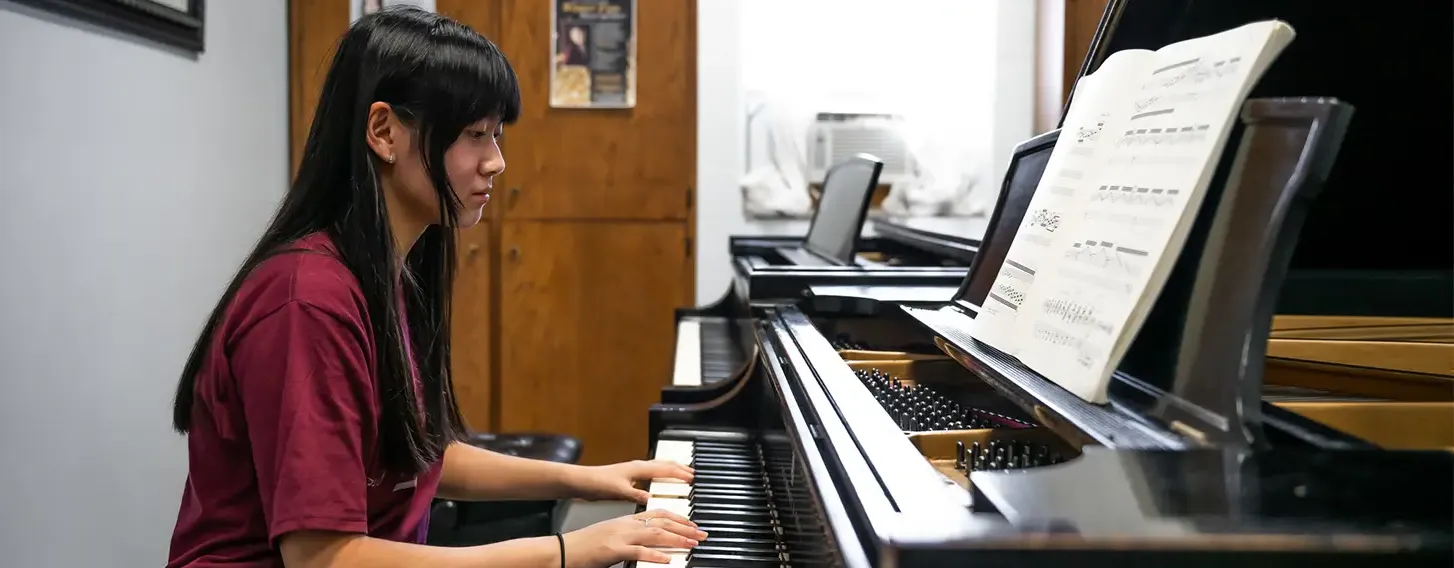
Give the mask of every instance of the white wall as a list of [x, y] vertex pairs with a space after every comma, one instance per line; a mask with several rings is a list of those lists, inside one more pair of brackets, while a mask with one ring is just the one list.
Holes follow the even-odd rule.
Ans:
[[1037, 21], [1035, 3], [1028, 0], [989, 0], [988, 12], [993, 15], [993, 24], [990, 28], [994, 56], [991, 73], [993, 84], [989, 123], [991, 124], [990, 153], [992, 168], [987, 174], [988, 183], [977, 187], [979, 197], [992, 205], [999, 192], [1014, 147], [1034, 135], [1036, 70], [1035, 59]]
[[[745, 162], [745, 106], [749, 88], [787, 82], [798, 92], [816, 87], [816, 95], [831, 95], [831, 104], [934, 107], [963, 125], [968, 149], [985, 157], [976, 169], [982, 180], [968, 199], [991, 206], [1014, 145], [1032, 136], [1034, 80], [1035, 6], [1030, 0], [900, 0], [889, 4], [876, 0], [829, 0], [841, 9], [825, 10], [823, 0], [698, 0], [698, 190], [697, 299], [700, 305], [722, 296], [731, 280], [728, 236], [777, 232], [786, 224], [753, 221], [744, 218], [739, 184]], [[858, 67], [886, 67], [893, 71], [882, 84], [857, 90], [832, 80]], [[823, 55], [812, 65], [803, 64], [804, 47], [818, 45]], [[924, 93], [925, 87], [963, 92], [958, 103], [934, 93]], [[942, 72], [930, 80], [916, 80], [948, 66], [963, 66], [962, 71]], [[890, 96], [884, 85], [919, 94], [906, 97]], [[905, 53], [921, 55], [905, 59]]]
[[745, 164], [745, 106], [741, 60], [744, 41], [742, 32], [743, 0], [697, 0], [698, 42], [697, 216], [696, 285], [697, 304], [703, 305], [720, 297], [727, 289], [731, 277], [728, 236], [748, 233], [752, 230], [743, 213], [742, 195], [737, 186]]
[[184, 440], [169, 430], [170, 403], [178, 373], [205, 316], [283, 192], [288, 176], [286, 17], [285, 0], [227, 0], [208, 2], [205, 54], [194, 58], [0, 0], [0, 275], [0, 464], [0, 565], [29, 567], [146, 567], [163, 565], [186, 471]]

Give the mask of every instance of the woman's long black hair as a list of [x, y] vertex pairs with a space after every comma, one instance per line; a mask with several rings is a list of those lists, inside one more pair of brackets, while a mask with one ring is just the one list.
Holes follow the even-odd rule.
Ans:
[[[376, 377], [382, 409], [380, 429], [381, 457], [388, 471], [416, 474], [441, 457], [446, 446], [465, 435], [450, 376], [450, 298], [456, 262], [454, 227], [459, 204], [444, 172], [444, 153], [467, 126], [488, 117], [512, 124], [521, 112], [516, 74], [497, 47], [472, 29], [446, 17], [412, 7], [392, 7], [359, 19], [341, 39], [324, 83], [297, 176], [266, 231], [210, 315], [184, 367], [174, 401], [173, 427], [185, 435], [192, 425], [197, 376], [202, 369], [223, 314], [249, 272], [266, 259], [288, 250], [289, 243], [320, 231], [330, 236], [342, 261], [357, 278], [366, 302], [375, 342]], [[374, 102], [389, 103], [405, 124], [417, 129], [424, 165], [437, 191], [443, 226], [429, 226], [400, 267], [377, 172], [378, 158], [364, 142], [368, 108]], [[403, 342], [398, 308], [399, 286], [403, 286], [407, 318], [424, 399], [421, 410]]]

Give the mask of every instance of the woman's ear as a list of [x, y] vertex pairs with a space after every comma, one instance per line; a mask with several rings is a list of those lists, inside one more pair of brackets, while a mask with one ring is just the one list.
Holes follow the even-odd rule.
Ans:
[[382, 102], [375, 102], [370, 105], [366, 125], [366, 142], [373, 151], [386, 163], [394, 163], [401, 150], [400, 144], [402, 140], [401, 126], [390, 105]]

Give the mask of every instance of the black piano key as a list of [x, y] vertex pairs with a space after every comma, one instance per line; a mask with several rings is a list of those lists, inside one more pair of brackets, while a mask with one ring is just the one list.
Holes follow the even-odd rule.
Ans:
[[695, 567], [702, 563], [710, 563], [714, 566], [720, 566], [724, 568], [745, 567], [756, 567], [766, 565], [788, 565], [786, 560], [775, 554], [728, 554], [698, 553], [694, 551], [688, 553], [687, 566]]
[[690, 517], [694, 522], [709, 521], [717, 521], [738, 522], [754, 524], [770, 524], [774, 519], [772, 514], [759, 510], [723, 509], [724, 508], [703, 507], [694, 509]]

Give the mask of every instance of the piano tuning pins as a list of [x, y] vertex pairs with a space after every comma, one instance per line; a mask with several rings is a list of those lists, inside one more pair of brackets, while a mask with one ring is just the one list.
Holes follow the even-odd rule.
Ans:
[[858, 369], [855, 374], [900, 428], [909, 431], [942, 431], [947, 430], [1033, 427], [1032, 424], [996, 413], [977, 408], [963, 406], [942, 393], [921, 385], [907, 384], [897, 377], [878, 369]]
[[860, 342], [854, 341], [848, 334], [838, 334], [830, 343], [835, 350], [869, 350], [868, 346]]
[[1058, 453], [1051, 453], [1048, 447], [1043, 444], [1016, 441], [992, 440], [986, 445], [974, 441], [966, 451], [962, 442], [956, 442], [956, 467], [968, 472], [981, 471], [1023, 469], [1052, 465], [1064, 461]]

